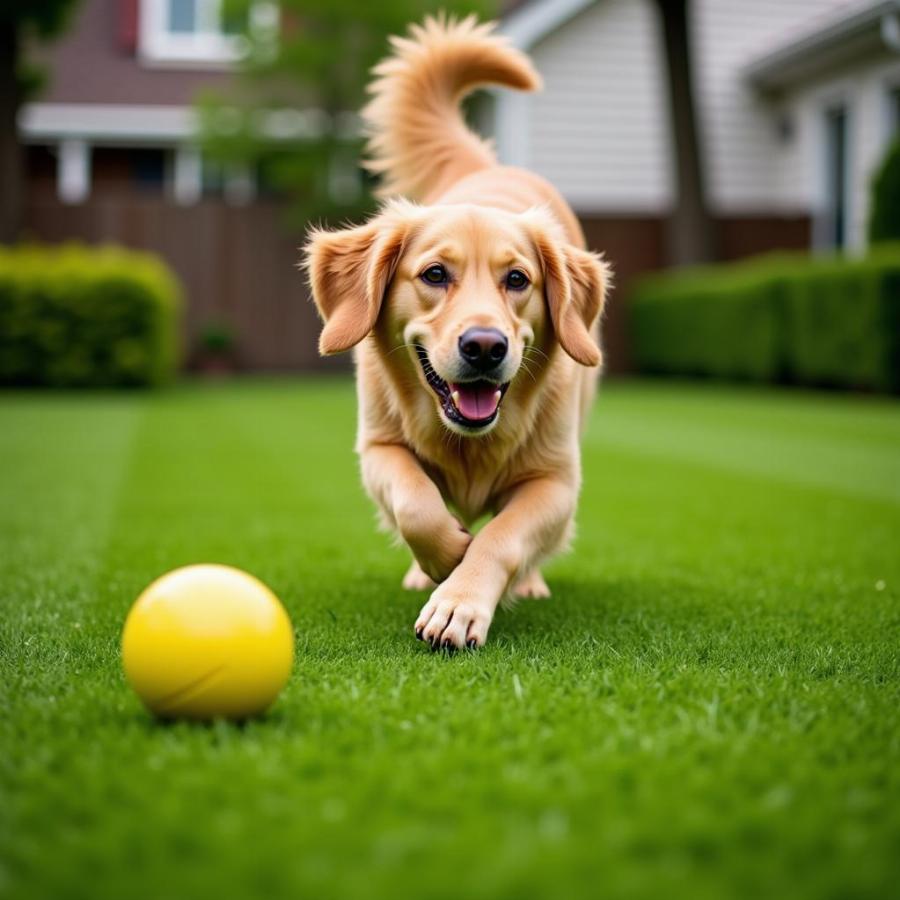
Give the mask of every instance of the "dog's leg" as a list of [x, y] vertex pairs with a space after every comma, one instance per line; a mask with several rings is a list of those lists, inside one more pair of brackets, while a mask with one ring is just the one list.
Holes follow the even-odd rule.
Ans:
[[418, 591], [431, 590], [436, 586], [434, 581], [424, 572], [418, 562], [414, 559], [402, 582], [402, 587], [407, 590]]
[[512, 594], [518, 598], [547, 598], [551, 596], [551, 592], [539, 569], [535, 567], [527, 573], [513, 585]]
[[363, 450], [361, 455], [363, 479], [368, 492], [380, 507], [391, 526], [395, 528], [410, 548], [423, 573], [436, 583], [446, 578], [460, 562], [472, 540], [471, 535], [447, 509], [439, 489], [424, 471], [415, 456], [406, 448], [396, 445], [372, 445]]
[[438, 585], [423, 608], [415, 624], [416, 635], [436, 647], [456, 648], [481, 646], [485, 641], [497, 604], [520, 573], [528, 572], [542, 559], [559, 549], [567, 540], [574, 512], [577, 490], [575, 485], [561, 478], [542, 477], [517, 486], [502, 509], [474, 538], [462, 561], [444, 582]]

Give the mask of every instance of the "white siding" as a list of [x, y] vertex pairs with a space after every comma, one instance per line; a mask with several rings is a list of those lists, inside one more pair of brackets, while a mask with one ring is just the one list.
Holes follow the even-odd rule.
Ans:
[[670, 178], [667, 169], [665, 107], [661, 90], [664, 85], [653, 16], [649, 5], [641, 0], [601, 0], [552, 33], [530, 51], [546, 85], [543, 92], [528, 99], [527, 148], [520, 161], [552, 181], [578, 209], [655, 210], [668, 203]]
[[816, 27], [817, 23], [835, 15], [835, 10], [867, 4], [867, 0], [770, 0], [694, 0], [693, 38], [695, 55], [695, 86], [706, 159], [706, 167], [711, 205], [721, 213], [798, 212], [806, 207], [805, 193], [796, 189], [796, 182], [785, 183], [779, 177], [777, 160], [782, 147], [778, 133], [778, 118], [771, 104], [758, 97], [742, 78], [743, 68], [752, 60]]
[[[868, 180], [886, 141], [885, 86], [900, 62], [871, 61], [855, 69], [852, 78], [836, 79], [796, 91], [779, 101], [762, 99], [744, 82], [745, 65], [844, 13], [868, 4], [870, 0], [694, 0], [693, 38], [698, 109], [711, 204], [717, 212], [732, 215], [815, 212], [823, 197], [821, 108], [825, 97], [844, 91], [850, 109], [851, 241], [858, 244], [867, 212]], [[653, 0], [598, 0], [528, 48], [546, 82], [543, 94], [526, 98], [501, 97], [498, 106], [498, 144], [503, 159], [532, 168], [555, 183], [581, 213], [663, 212], [671, 203], [671, 158], [662, 45]]]

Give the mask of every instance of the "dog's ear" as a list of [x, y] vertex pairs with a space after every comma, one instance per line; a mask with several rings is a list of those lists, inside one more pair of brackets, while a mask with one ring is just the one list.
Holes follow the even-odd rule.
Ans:
[[312, 233], [305, 247], [306, 261], [313, 298], [324, 324], [319, 340], [319, 353], [324, 356], [348, 350], [364, 339], [373, 329], [405, 242], [406, 226], [400, 217], [382, 214], [364, 225], [335, 232], [320, 230]]
[[607, 288], [611, 275], [608, 265], [597, 255], [560, 241], [554, 232], [537, 226], [533, 231], [535, 243], [542, 262], [545, 294], [557, 339], [567, 354], [580, 364], [590, 367], [599, 366], [602, 361], [602, 354], [595, 337], [594, 326], [603, 310]]

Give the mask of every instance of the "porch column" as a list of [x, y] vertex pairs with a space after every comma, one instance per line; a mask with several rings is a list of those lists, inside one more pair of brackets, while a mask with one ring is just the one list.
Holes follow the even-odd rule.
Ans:
[[182, 145], [177, 148], [175, 152], [173, 183], [172, 189], [175, 202], [181, 205], [190, 205], [195, 203], [200, 199], [202, 192], [202, 161], [199, 149], [188, 145]]
[[62, 140], [58, 147], [57, 168], [57, 195], [61, 202], [68, 204], [78, 204], [83, 202], [89, 197], [91, 186], [91, 148], [86, 140], [73, 138]]

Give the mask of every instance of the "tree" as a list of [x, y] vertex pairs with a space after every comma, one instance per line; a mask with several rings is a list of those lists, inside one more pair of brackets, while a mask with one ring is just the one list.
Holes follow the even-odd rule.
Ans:
[[24, 48], [27, 42], [36, 37], [47, 38], [57, 34], [62, 30], [75, 0], [4, 0], [0, 5], [0, 243], [10, 243], [16, 239], [20, 231], [23, 202], [24, 170], [23, 155], [17, 132], [17, 117], [23, 102], [39, 82], [36, 71], [27, 69], [24, 59]]
[[371, 67], [389, 52], [388, 36], [404, 33], [410, 23], [420, 21], [426, 13], [442, 9], [454, 13], [492, 14], [492, 0], [306, 0], [281, 0], [278, 26], [260, 19], [260, 6], [252, 0], [227, 0], [227, 16], [246, 24], [247, 52], [235, 90], [202, 96], [199, 104], [204, 154], [225, 166], [259, 168], [264, 182], [291, 197], [293, 218], [301, 225], [313, 218], [353, 218], [372, 206], [370, 192], [353, 190], [363, 176], [357, 167], [362, 145], [355, 113], [362, 105]]
[[716, 258], [715, 228], [708, 208], [694, 92], [690, 35], [689, 0], [656, 0], [664, 41], [668, 80], [671, 134], [675, 158], [675, 205], [667, 224], [667, 242], [670, 262], [680, 265], [708, 262]]

